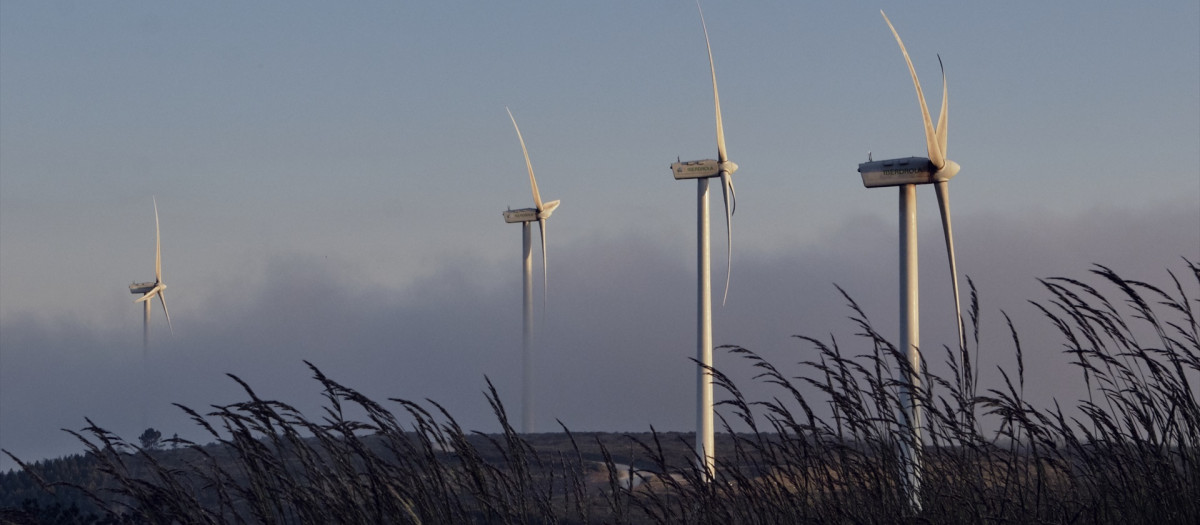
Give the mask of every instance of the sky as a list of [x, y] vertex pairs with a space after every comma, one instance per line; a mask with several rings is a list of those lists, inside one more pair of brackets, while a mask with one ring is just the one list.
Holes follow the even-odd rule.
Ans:
[[[204, 438], [171, 402], [199, 409], [245, 399], [227, 372], [315, 416], [322, 398], [303, 360], [373, 398], [435, 399], [469, 429], [497, 430], [483, 393], [490, 378], [514, 416], [520, 412], [521, 228], [503, 222], [501, 211], [533, 205], [523, 158], [505, 106], [521, 126], [543, 198], [563, 201], [548, 224], [548, 307], [537, 311], [538, 356], [534, 377], [536, 429], [630, 431], [694, 429], [696, 182], [672, 179], [670, 162], [716, 157], [711, 83], [699, 16], [693, 3], [675, 0], [588, 2], [364, 2], [349, 6], [318, 2], [0, 2], [0, 446], [27, 461], [82, 451], [65, 429], [81, 429], [89, 419], [132, 440], [147, 426], [183, 437]], [[884, 335], [897, 333], [897, 190], [863, 188], [856, 165], [867, 160], [925, 154], [919, 106], [902, 55], [878, 10], [884, 9], [905, 41], [932, 108], [939, 107], [937, 56], [944, 60], [950, 99], [948, 156], [963, 167], [949, 186], [959, 269], [980, 290], [982, 366], [990, 372], [1014, 362], [1002, 311], [1022, 333], [1033, 395], [1045, 402], [1081, 398], [1054, 330], [1029, 302], [1049, 299], [1037, 279], [1056, 275], [1085, 279], [1094, 262], [1163, 287], [1200, 257], [1200, 3], [1174, 0], [1159, 2], [873, 3], [705, 2], [730, 159], [739, 164], [729, 302], [714, 307], [714, 342], [746, 346], [795, 376], [816, 351], [793, 334], [835, 339], [849, 350], [866, 352], [837, 284], [853, 297]], [[923, 345], [935, 364], [956, 338], [946, 256], [932, 186], [918, 187]], [[148, 356], [142, 357], [140, 309], [126, 285], [154, 279], [154, 198], [158, 204], [172, 331], [155, 303]], [[717, 350], [717, 363], [755, 396], [772, 396], [743, 361]], [[714, 288], [724, 283], [724, 227], [719, 192], [713, 194]]]

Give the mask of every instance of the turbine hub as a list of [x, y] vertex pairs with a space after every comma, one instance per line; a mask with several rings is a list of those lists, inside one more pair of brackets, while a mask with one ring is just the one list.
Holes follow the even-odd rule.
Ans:
[[553, 212], [560, 204], [560, 200], [555, 200], [543, 204], [541, 209], [538, 211], [537, 215], [538, 219], [544, 219], [550, 217]]
[[944, 165], [939, 170], [933, 174], [933, 181], [938, 182], [947, 181], [957, 175], [960, 169], [960, 165], [952, 160], [946, 160]]
[[731, 161], [726, 161], [719, 164], [719, 170], [727, 173], [731, 175], [739, 169], [737, 164]]

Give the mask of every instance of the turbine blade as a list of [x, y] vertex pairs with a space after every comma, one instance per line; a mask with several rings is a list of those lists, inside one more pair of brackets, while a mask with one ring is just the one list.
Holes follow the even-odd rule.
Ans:
[[716, 120], [717, 145], [718, 149], [718, 161], [723, 162], [727, 161], [725, 141], [723, 131], [723, 124], [720, 107], [715, 68], [705, 21], [704, 20], [703, 13], [698, 0], [697, 5], [702, 21], [702, 27], [704, 31], [706, 46], [710, 63], [710, 68], [713, 84], [714, 104]]
[[927, 142], [927, 150], [930, 161], [939, 169], [944, 166], [945, 158], [940, 148], [917, 74], [905, 47], [899, 35], [885, 13], [881, 10], [886, 23], [891, 30], [901, 49], [911, 74], [920, 104]]
[[730, 175], [728, 182], [728, 186], [730, 194], [731, 208], [731, 216], [736, 213], [736, 192], [732, 181], [732, 177]]
[[528, 153], [519, 128], [510, 110], [506, 105], [506, 109], [514, 125], [521, 145], [531, 182], [532, 192], [536, 208], [540, 213], [543, 208], [543, 204], [540, 195]]
[[540, 217], [539, 222], [539, 230], [541, 245], [543, 264], [543, 274], [544, 278], [543, 293], [543, 312], [545, 312], [547, 302], [548, 290], [547, 251], [546, 253], [546, 219]]
[[[161, 289], [158, 293], [158, 296], [162, 305], [167, 322], [172, 333], [173, 333], [173, 325], [172, 325], [165, 301], [165, 293]], [[165, 285], [163, 288], [165, 289]]]
[[[723, 164], [728, 161], [723, 126], [715, 68], [710, 41], [702, 9], [698, 0], [697, 7], [701, 18], [710, 66], [713, 88], [718, 155], [718, 162]], [[723, 169], [720, 174], [722, 182], [722, 188], [727, 228], [727, 271], [725, 288], [722, 302], [723, 306], [727, 299], [731, 273], [732, 233], [732, 226], [731, 221], [732, 211], [736, 204], [731, 178], [731, 174]]]
[[156, 282], [161, 282], [161, 242], [159, 225], [159, 221], [156, 202], [156, 198], [152, 197], [154, 204], [156, 227], [156, 251], [155, 274]]
[[966, 349], [965, 333], [960, 304], [960, 297], [952, 232], [948, 190], [948, 181], [939, 181], [934, 184], [940, 209], [951, 275], [959, 337], [960, 351], [965, 353]]
[[722, 171], [721, 176], [727, 228], [727, 271], [724, 295], [723, 296], [722, 305], [726, 303], [729, 288], [731, 273], [732, 233], [731, 215], [732, 215], [730, 204], [731, 200], [732, 184], [731, 177], [728, 172]]
[[142, 296], [134, 301], [136, 303], [148, 301], [161, 292], [167, 287], [163, 284], [159, 283], [152, 288], [148, 291]]
[[935, 132], [939, 148], [944, 158], [948, 156], [947, 144], [948, 122], [948, 94], [946, 78], [942, 61], [939, 53], [938, 57], [943, 83], [943, 90], [942, 103], [939, 117]]

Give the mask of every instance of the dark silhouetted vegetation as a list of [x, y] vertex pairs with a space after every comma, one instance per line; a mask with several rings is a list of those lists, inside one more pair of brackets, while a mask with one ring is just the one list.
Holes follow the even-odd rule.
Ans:
[[[1, 477], [6, 494], [16, 477], [36, 478], [59, 498], [29, 495], [31, 514], [65, 502], [109, 520], [154, 523], [714, 523], [1200, 523], [1200, 409], [1194, 389], [1200, 376], [1200, 341], [1193, 299], [1176, 277], [1167, 289], [1124, 278], [1101, 266], [1092, 271], [1098, 286], [1063, 277], [1042, 280], [1050, 299], [1034, 303], [1060, 332], [1065, 353], [1087, 387], [1076, 404], [1035, 407], [1025, 399], [1024, 342], [1007, 316], [1017, 369], [1001, 369], [1001, 384], [980, 387], [977, 366], [966, 349], [946, 348], [947, 377], [923, 371], [923, 387], [915, 395], [925, 410], [920, 511], [913, 510], [898, 475], [903, 464], [898, 447], [905, 425], [898, 410], [902, 355], [874, 329], [858, 306], [846, 296], [865, 345], [852, 355], [833, 340], [801, 337], [816, 350], [795, 378], [745, 348], [726, 347], [776, 392], [769, 400], [750, 400], [720, 371], [713, 371], [725, 394], [716, 478], [708, 483], [693, 456], [690, 435], [653, 432], [637, 435], [517, 434], [509, 425], [505, 410], [490, 383], [487, 397], [504, 431], [487, 435], [465, 431], [438, 403], [391, 399], [379, 404], [309, 365], [326, 398], [323, 414], [306, 416], [282, 401], [263, 399], [236, 376], [248, 399], [204, 414], [180, 406], [214, 441], [206, 445], [168, 438], [169, 449], [133, 445], [91, 423], [76, 435], [85, 444], [87, 455], [22, 466], [25, 471]], [[967, 315], [977, 349], [979, 308], [973, 286]], [[1191, 276], [1185, 283], [1200, 283], [1200, 266], [1185, 260]]]

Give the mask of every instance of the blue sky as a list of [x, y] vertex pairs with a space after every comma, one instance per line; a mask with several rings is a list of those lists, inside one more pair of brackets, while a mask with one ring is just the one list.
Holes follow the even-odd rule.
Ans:
[[[504, 108], [511, 108], [524, 134], [544, 198], [564, 202], [549, 223], [550, 304], [538, 383], [545, 396], [538, 425], [550, 428], [555, 416], [579, 429], [690, 429], [695, 189], [670, 177], [670, 162], [715, 156], [708, 64], [695, 5], [673, 2], [616, 2], [261, 3], [7, 2], [0, 4], [0, 396], [0, 446], [32, 458], [78, 450], [58, 428], [79, 428], [88, 415], [131, 437], [139, 433], [137, 384], [154, 399], [149, 423], [169, 432], [187, 428], [166, 401], [202, 406], [238, 398], [223, 372], [239, 373], [284, 397], [315, 396], [300, 359], [310, 359], [369, 394], [442, 400], [482, 429], [489, 425], [481, 395], [484, 373], [515, 395], [519, 390], [519, 228], [502, 223], [501, 210], [531, 205], [520, 149]], [[986, 305], [1021, 315], [1038, 293], [1035, 277], [1084, 274], [1093, 261], [1149, 281], [1162, 280], [1181, 257], [1200, 258], [1200, 6], [1189, 0], [1146, 4], [1063, 2], [796, 5], [790, 2], [705, 4], [738, 194], [730, 304], [717, 312], [716, 342], [741, 344], [791, 363], [806, 349], [789, 335], [853, 334], [833, 282], [848, 288], [888, 333], [895, 319], [896, 191], [863, 188], [855, 169], [870, 151], [878, 158], [924, 154], [920, 114], [902, 56], [878, 11], [885, 8], [907, 46], [934, 108], [939, 102], [937, 54], [945, 61], [950, 91], [949, 156], [964, 167], [950, 186], [961, 271], [981, 285]], [[933, 188], [921, 188], [923, 341], [945, 344], [948, 286]], [[164, 276], [176, 331], [169, 337], [156, 306], [153, 357], [141, 371], [140, 314], [125, 286], [153, 277], [153, 195], [162, 218]]]

